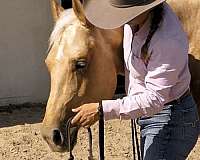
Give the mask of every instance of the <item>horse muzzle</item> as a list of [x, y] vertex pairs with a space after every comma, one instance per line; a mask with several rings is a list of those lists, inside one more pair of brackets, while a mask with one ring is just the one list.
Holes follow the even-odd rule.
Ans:
[[50, 129], [44, 126], [42, 126], [41, 131], [42, 136], [45, 141], [46, 141], [50, 148], [53, 152], [66, 152], [64, 151], [70, 152], [71, 149], [72, 151], [77, 142], [78, 127], [69, 127], [71, 128], [65, 127], [60, 128], [62, 129], [56, 128]]

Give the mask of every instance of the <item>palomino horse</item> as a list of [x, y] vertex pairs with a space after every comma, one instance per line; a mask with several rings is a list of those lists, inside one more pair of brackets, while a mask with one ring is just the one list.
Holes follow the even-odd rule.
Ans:
[[[75, 145], [78, 128], [71, 128], [71, 135], [66, 135], [66, 129], [65, 125], [69, 118], [73, 116], [71, 109], [79, 106], [84, 103], [92, 102], [96, 102], [102, 99], [108, 99], [112, 98], [116, 88], [117, 74], [123, 74], [123, 70], [122, 33], [122, 29], [114, 30], [105, 30], [99, 29], [89, 24], [85, 18], [82, 6], [79, 0], [73, 0], [73, 10], [69, 10], [62, 12], [64, 10], [52, 0], [53, 17], [57, 22], [50, 39], [50, 45], [49, 54], [45, 62], [46, 63], [51, 76], [51, 90], [41, 130], [42, 135], [53, 151], [69, 151], [68, 145], [67, 136], [71, 136], [74, 143], [70, 144], [73, 146]], [[196, 65], [198, 61], [194, 58], [200, 58], [200, 47], [198, 46], [200, 29], [198, 27], [194, 27], [194, 22], [199, 23], [200, 11], [200, 0], [181, 0], [180, 4], [176, 4], [178, 0], [171, 0], [170, 3], [178, 7], [177, 12], [183, 22], [186, 30], [189, 34], [190, 42], [190, 52], [194, 55], [190, 64], [193, 73], [194, 71], [193, 80], [196, 89], [200, 87], [198, 70]], [[200, 100], [199, 95], [200, 88], [195, 94], [196, 100]], [[188, 19], [184, 17], [188, 15]]]
[[[63, 151], [68, 150], [68, 146], [66, 136], [66, 129], [65, 125], [67, 121], [73, 114], [71, 110], [79, 106], [84, 103], [100, 101], [102, 99], [109, 99], [113, 97], [117, 82], [117, 74], [123, 73], [122, 39], [122, 34], [119, 29], [110, 31], [97, 29], [88, 23], [85, 18], [81, 4], [79, 0], [73, 0], [73, 6], [74, 10], [67, 10], [60, 14], [63, 9], [52, 0], [53, 16], [57, 22], [50, 39], [50, 48], [46, 63], [51, 76], [51, 90], [41, 130], [43, 136], [53, 151]], [[71, 132], [72, 142], [76, 137], [78, 128], [72, 128]], [[73, 142], [72, 146], [74, 146]]]

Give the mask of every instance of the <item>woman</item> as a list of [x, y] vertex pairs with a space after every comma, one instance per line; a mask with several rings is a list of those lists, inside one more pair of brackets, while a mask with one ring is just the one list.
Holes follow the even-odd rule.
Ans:
[[190, 75], [188, 65], [188, 41], [186, 36], [177, 17], [172, 10], [164, 0], [84, 0], [84, 7], [87, 19], [92, 23], [98, 27], [106, 29], [113, 29], [124, 25], [124, 50], [125, 72], [126, 86], [127, 96], [121, 99], [113, 100], [104, 100], [100, 103], [91, 103], [82, 106], [72, 111], [77, 113], [72, 122], [75, 125], [79, 125], [84, 127], [88, 127], [96, 122], [99, 118], [99, 110], [103, 110], [104, 120], [117, 119], [134, 119], [138, 118], [138, 123], [141, 127], [141, 144], [142, 158], [145, 160], [182, 160], [186, 158], [196, 143], [198, 136], [198, 129], [199, 119], [195, 103], [190, 93], [189, 87], [190, 81]]

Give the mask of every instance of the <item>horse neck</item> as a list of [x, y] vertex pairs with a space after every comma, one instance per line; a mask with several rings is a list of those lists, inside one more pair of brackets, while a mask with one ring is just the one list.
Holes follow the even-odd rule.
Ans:
[[110, 51], [105, 54], [110, 54], [115, 65], [117, 74], [119, 74], [123, 75], [124, 73], [124, 66], [123, 49], [123, 32], [122, 28], [115, 29], [111, 30], [107, 30], [96, 28], [95, 27], [95, 32], [97, 37], [95, 38], [98, 39], [103, 39], [104, 43], [101, 44], [105, 46], [103, 47], [110, 47], [105, 49]]

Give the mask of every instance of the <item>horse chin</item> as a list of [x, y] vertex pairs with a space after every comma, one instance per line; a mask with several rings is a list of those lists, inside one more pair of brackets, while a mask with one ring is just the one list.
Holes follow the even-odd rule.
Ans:
[[63, 145], [61, 146], [54, 146], [50, 144], [49, 143], [49, 148], [50, 148], [52, 152], [58, 152], [63, 153], [67, 151], [68, 153], [67, 148], [67, 147]]

